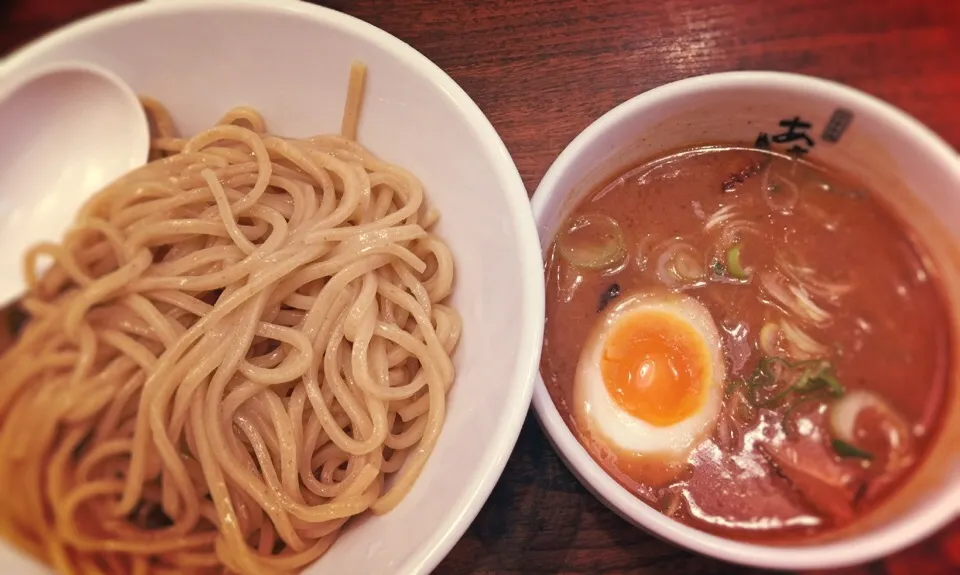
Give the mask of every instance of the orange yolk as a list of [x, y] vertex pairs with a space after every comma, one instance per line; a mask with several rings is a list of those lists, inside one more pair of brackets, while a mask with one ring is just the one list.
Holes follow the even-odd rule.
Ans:
[[621, 409], [635, 417], [655, 426], [668, 426], [682, 421], [700, 409], [704, 399], [705, 370], [710, 361], [698, 332], [686, 322], [664, 312], [650, 311], [628, 315], [615, 324], [605, 343], [601, 363], [601, 373], [608, 392]]

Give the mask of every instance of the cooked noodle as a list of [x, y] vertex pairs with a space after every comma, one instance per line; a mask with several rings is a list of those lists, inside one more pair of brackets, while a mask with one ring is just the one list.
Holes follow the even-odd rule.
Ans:
[[[460, 316], [443, 302], [451, 292], [454, 266], [446, 244], [429, 231], [438, 215], [425, 207], [421, 185], [411, 173], [379, 160], [354, 141], [364, 69], [354, 67], [341, 136], [286, 139], [270, 135], [256, 110], [232, 109], [217, 126], [186, 140], [176, 136], [169, 116], [155, 101], [143, 100], [152, 120], [154, 161], [98, 193], [83, 208], [63, 243], [38, 245], [27, 256], [29, 291], [21, 303], [31, 317], [15, 345], [0, 360], [0, 482], [7, 495], [0, 499], [0, 534], [64, 574], [272, 574], [296, 572], [325, 552], [352, 515], [389, 512], [411, 488], [435, 444], [444, 420], [445, 397], [455, 377], [451, 356], [460, 335]], [[34, 272], [44, 257], [54, 260], [46, 274]]]

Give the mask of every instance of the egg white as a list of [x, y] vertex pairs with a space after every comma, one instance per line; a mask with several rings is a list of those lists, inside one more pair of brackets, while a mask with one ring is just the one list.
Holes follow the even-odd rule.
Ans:
[[[725, 371], [721, 339], [717, 328], [708, 310], [697, 300], [684, 294], [668, 293], [636, 293], [623, 298], [608, 310], [593, 331], [582, 349], [575, 377], [573, 398], [577, 417], [593, 438], [620, 452], [637, 455], [653, 456], [657, 459], [676, 462], [684, 460], [698, 443], [713, 430], [722, 405], [722, 394]], [[600, 365], [607, 338], [618, 323], [636, 313], [663, 312], [686, 323], [700, 336], [703, 354], [703, 402], [698, 410], [683, 420], [668, 426], [658, 426], [638, 418], [623, 410], [610, 395], [604, 382]]]

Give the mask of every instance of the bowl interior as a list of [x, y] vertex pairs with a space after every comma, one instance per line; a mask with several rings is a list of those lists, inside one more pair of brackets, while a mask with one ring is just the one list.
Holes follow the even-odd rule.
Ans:
[[[64, 29], [15, 54], [3, 64], [0, 73], [10, 79], [42, 65], [67, 59], [87, 61], [113, 71], [140, 93], [157, 98], [169, 108], [182, 134], [189, 134], [213, 124], [230, 106], [249, 105], [262, 111], [271, 132], [289, 137], [338, 132], [351, 60], [360, 59], [370, 67], [358, 139], [381, 158], [409, 169], [423, 181], [429, 202], [442, 212], [439, 234], [449, 243], [457, 266], [453, 304], [463, 316], [463, 337], [455, 356], [457, 378], [448, 399], [446, 423], [435, 450], [413, 490], [392, 513], [355, 522], [320, 561], [305, 573], [424, 573], [434, 567], [464, 531], [492, 489], [515, 442], [528, 407], [541, 343], [543, 292], [538, 246], [524, 187], [504, 145], [479, 109], [451, 79], [412, 48], [374, 27], [334, 11], [299, 3], [226, 3], [210, 1], [141, 4], [106, 13]], [[0, 546], [1, 570], [24, 575], [47, 572]]]
[[[571, 143], [547, 173], [532, 200], [543, 250], [547, 249], [564, 218], [584, 195], [625, 168], [677, 149], [704, 144], [769, 145], [780, 152], [801, 144], [807, 157], [853, 175], [890, 204], [927, 249], [941, 278], [951, 308], [953, 357], [960, 357], [960, 257], [957, 249], [960, 224], [960, 160], [948, 146], [913, 119], [874, 98], [832, 83], [788, 74], [764, 73], [732, 73], [693, 78], [659, 88], [632, 99], [602, 117]], [[678, 544], [734, 562], [774, 568], [822, 568], [866, 561], [916, 541], [960, 513], [960, 454], [955, 447], [960, 437], [960, 388], [954, 365], [943, 426], [922, 464], [897, 493], [878, 509], [846, 529], [792, 548], [737, 543], [697, 531], [667, 518], [640, 501], [605, 473], [578, 442], [562, 420], [542, 380], [534, 391], [534, 406], [547, 433], [575, 474], [609, 506], [632, 522]], [[807, 135], [810, 139], [786, 136], [790, 131]], [[821, 546], [817, 553], [810, 553], [809, 545]]]

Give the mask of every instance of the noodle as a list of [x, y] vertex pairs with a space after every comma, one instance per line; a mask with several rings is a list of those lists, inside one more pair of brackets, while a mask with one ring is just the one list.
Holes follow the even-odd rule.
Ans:
[[341, 136], [349, 140], [356, 140], [360, 112], [365, 84], [366, 74], [366, 66], [359, 62], [353, 62], [351, 65], [345, 108], [342, 119]]
[[[422, 186], [412, 174], [379, 160], [354, 141], [366, 68], [353, 65], [341, 135], [286, 140], [269, 134], [261, 117], [249, 107], [231, 110], [218, 125], [187, 140], [177, 136], [169, 115], [156, 101], [144, 99], [153, 131], [152, 161], [89, 199], [61, 244], [41, 244], [26, 254], [29, 290], [21, 305], [31, 315], [19, 337], [0, 360], [0, 483], [12, 496], [0, 500], [0, 535], [65, 574], [272, 574], [297, 572], [328, 550], [349, 518], [369, 510], [378, 515], [395, 507], [412, 486], [438, 438], [454, 373], [451, 357], [460, 335], [459, 314], [443, 303], [453, 288], [453, 263], [447, 246], [429, 231], [438, 215], [425, 207]], [[43, 276], [34, 272], [43, 257], [55, 262]]]

